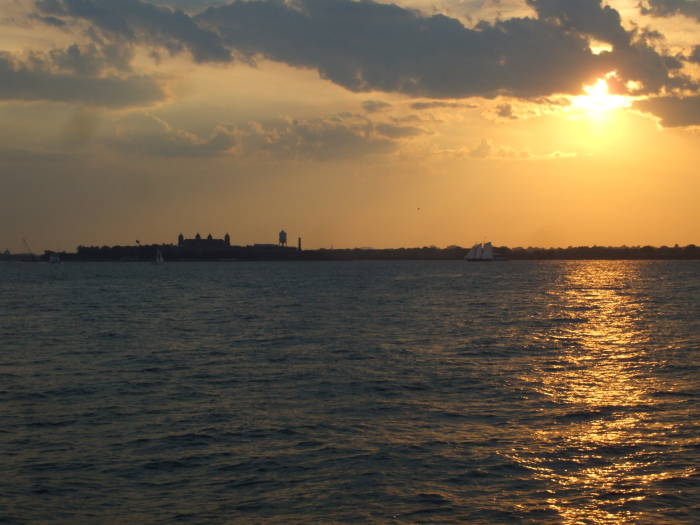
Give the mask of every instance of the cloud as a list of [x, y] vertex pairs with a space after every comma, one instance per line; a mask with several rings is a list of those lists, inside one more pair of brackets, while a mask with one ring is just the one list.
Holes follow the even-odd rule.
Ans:
[[576, 153], [569, 152], [555, 151], [549, 153], [536, 155], [526, 149], [517, 150], [512, 147], [494, 144], [491, 140], [484, 138], [477, 146], [466, 151], [470, 157], [478, 159], [510, 159], [533, 160], [551, 160], [573, 158], [577, 156]]
[[[55, 49], [48, 52], [48, 60], [58, 69], [86, 76], [95, 76], [107, 69], [112, 69], [125, 72], [132, 70], [130, 64], [134, 54], [130, 47], [113, 44], [98, 45], [92, 44], [81, 46], [74, 44], [64, 49]], [[41, 60], [45, 60], [39, 55], [34, 55]]]
[[[73, 103], [91, 106], [101, 106], [114, 108], [150, 105], [165, 98], [165, 94], [158, 83], [152, 78], [138, 75], [120, 76], [93, 76], [92, 74], [101, 67], [79, 60], [72, 63], [55, 63], [56, 57], [33, 54], [27, 60], [22, 61], [5, 52], [0, 52], [0, 100], [35, 101], [51, 101]], [[62, 71], [60, 65], [67, 69], [72, 71]]]
[[518, 117], [514, 114], [512, 105], [508, 103], [501, 103], [496, 108], [496, 113], [497, 117], [504, 119], [517, 119]]
[[645, 93], [655, 93], [665, 88], [695, 87], [687, 78], [680, 74], [682, 63], [675, 57], [659, 53], [650, 42], [664, 37], [657, 32], [646, 29], [627, 31], [622, 25], [619, 13], [611, 7], [603, 4], [601, 0], [526, 0], [534, 8], [540, 18], [557, 23], [565, 30], [588, 36], [594, 40], [612, 45], [612, 50], [601, 53], [601, 59], [607, 61], [610, 65], [609, 71], [615, 70], [624, 80], [633, 80], [641, 83]]
[[633, 108], [640, 110], [658, 117], [662, 126], [667, 127], [681, 127], [700, 126], [700, 94], [695, 96], [681, 97], [665, 96], [646, 99], [638, 101], [633, 104]]
[[391, 117], [391, 120], [396, 123], [402, 124], [413, 123], [418, 123], [427, 121], [428, 122], [436, 122], [436, 119], [424, 119], [414, 114], [404, 115], [406, 116], [395, 117]]
[[155, 156], [174, 157], [201, 157], [216, 156], [232, 148], [236, 144], [232, 133], [221, 127], [216, 128], [209, 138], [202, 138], [186, 131], [175, 128], [156, 116], [144, 113], [130, 114], [116, 123], [114, 135], [107, 139], [108, 145], [125, 152]]
[[603, 6], [601, 0], [527, 0], [528, 4], [536, 11], [540, 19], [553, 21], [565, 30], [590, 35], [594, 39], [609, 43], [615, 46], [630, 44], [630, 34], [622, 27], [620, 15], [616, 10], [609, 6]]
[[302, 160], [330, 161], [352, 159], [360, 157], [391, 153], [397, 149], [398, 142], [389, 138], [377, 135], [373, 124], [369, 120], [349, 114], [343, 114], [328, 118], [306, 119], [289, 119], [265, 124], [254, 122], [235, 130], [236, 137], [240, 140], [243, 154], [265, 154], [274, 157]]
[[545, 97], [528, 100], [524, 100], [512, 98], [498, 98], [493, 101], [487, 102], [482, 106], [484, 110], [480, 115], [489, 120], [500, 122], [518, 120], [522, 120], [539, 117], [544, 115], [560, 113], [562, 109], [571, 104], [571, 99], [565, 96], [559, 97]]
[[364, 156], [391, 153], [399, 144], [392, 138], [401, 138], [415, 135], [413, 128], [394, 126], [378, 129], [368, 120], [347, 114], [325, 118], [299, 120], [287, 119], [265, 123], [253, 121], [241, 126], [220, 125], [206, 138], [174, 127], [156, 116], [145, 113], [128, 115], [116, 124], [115, 132], [105, 140], [109, 146], [125, 152], [152, 156], [201, 157], [222, 155], [247, 156], [264, 156], [275, 158], [318, 161], [352, 159]]
[[412, 103], [410, 107], [415, 110], [438, 109], [444, 108], [449, 109], [472, 109], [477, 107], [476, 105], [467, 103], [457, 102], [433, 101], [424, 101], [420, 102], [416, 102]]
[[292, 2], [252, 0], [209, 9], [195, 18], [204, 25], [219, 33], [227, 45], [251, 57], [259, 55], [295, 66], [315, 68], [324, 77], [352, 91], [376, 90], [437, 98], [457, 98], [477, 95], [492, 96], [502, 93], [531, 96], [560, 91], [573, 92], [587, 79], [603, 71], [604, 63], [589, 51], [587, 41], [580, 35], [564, 31], [555, 24], [532, 18], [511, 19], [490, 24], [482, 23], [474, 30], [465, 28], [458, 20], [441, 15], [423, 16], [416, 12], [393, 5], [345, 0], [299, 0]]
[[68, 119], [65, 124], [62, 135], [64, 145], [71, 147], [77, 147], [88, 143], [95, 137], [98, 131], [100, 123], [100, 116], [98, 111], [89, 109], [84, 107], [78, 107], [73, 112]]
[[54, 20], [81, 19], [88, 21], [107, 36], [123, 38], [132, 41], [137, 41], [163, 47], [174, 55], [186, 49], [190, 52], [196, 62], [231, 61], [231, 54], [221, 43], [217, 35], [201, 28], [183, 11], [162, 7], [138, 0], [37, 0], [35, 4], [39, 12], [39, 16], [50, 17]]
[[[526, 0], [537, 16], [482, 21], [468, 29], [457, 19], [441, 14], [427, 15], [386, 2], [344, 0], [241, 0], [209, 8], [195, 15], [137, 0], [36, 0], [37, 15], [67, 22], [76, 18], [90, 23], [103, 37], [164, 48], [173, 54], [188, 50], [196, 61], [230, 62], [237, 57], [252, 63], [261, 58], [319, 71], [320, 76], [353, 92], [377, 91], [437, 99], [509, 96], [529, 99], [558, 93], [579, 94], [581, 86], [615, 69], [624, 81], [638, 80], [647, 94], [692, 85], [680, 72], [681, 64], [676, 58], [658, 53], [648, 42], [651, 36], [640, 31], [626, 31], [621, 24], [619, 12], [597, 0]], [[592, 40], [610, 43], [614, 50], [595, 54], [589, 49]]]
[[659, 17], [667, 17], [677, 15], [683, 15], [700, 21], [700, 3], [696, 0], [646, 0], [646, 2], [640, 3], [639, 7], [643, 14]]
[[51, 163], [64, 161], [69, 159], [69, 156], [60, 152], [14, 148], [0, 148], [0, 163], [20, 163], [35, 164], [40, 162], [45, 163]]
[[156, 5], [171, 7], [183, 10], [189, 12], [198, 12], [208, 7], [228, 4], [230, 0], [153, 0]]
[[381, 135], [395, 139], [415, 137], [426, 134], [426, 131], [420, 128], [409, 126], [399, 126], [385, 123], [381, 123], [376, 126], [376, 129]]
[[[250, 0], [204, 11], [195, 19], [219, 34], [226, 44], [251, 58], [259, 56], [296, 66], [316, 68], [321, 76], [353, 91], [376, 90], [437, 98], [508, 95], [525, 98], [561, 93], [578, 93], [583, 84], [612, 70], [618, 70], [630, 80], [639, 80], [652, 91], [665, 86], [679, 86], [673, 71], [680, 67], [648, 46], [643, 34], [623, 29], [618, 12], [596, 0], [529, 0], [529, 4], [537, 13], [537, 18], [512, 18], [491, 23], [481, 22], [472, 29], [464, 27], [458, 20], [442, 15], [427, 16], [395, 5], [345, 0], [297, 0], [293, 2]], [[590, 51], [592, 39], [612, 43], [615, 50], [595, 55]]]
[[476, 158], [486, 158], [490, 156], [493, 150], [492, 142], [486, 139], [482, 139], [479, 145], [469, 151], [469, 156]]
[[36, 14], [30, 14], [29, 17], [31, 19], [36, 20], [45, 24], [60, 28], [64, 28], [67, 24], [62, 20], [58, 18], [51, 16], [43, 16]]
[[684, 75], [680, 74], [682, 64], [676, 57], [659, 54], [652, 45], [647, 42], [644, 34], [640, 34], [641, 39], [637, 41], [632, 45], [616, 48], [610, 55], [614, 60], [615, 68], [618, 78], [623, 82], [632, 80], [640, 83], [643, 87], [638, 93], [657, 93], [666, 89], [697, 89], [697, 84]]
[[373, 100], [367, 100], [362, 103], [363, 109], [368, 113], [373, 113], [383, 111], [388, 109], [392, 107], [392, 105], [386, 102]]
[[687, 60], [694, 63], [700, 64], [700, 45], [696, 46], [695, 46], [690, 54], [686, 59]]

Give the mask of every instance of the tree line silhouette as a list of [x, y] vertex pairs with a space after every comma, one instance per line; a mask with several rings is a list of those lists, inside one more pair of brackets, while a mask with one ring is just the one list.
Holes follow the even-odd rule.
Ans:
[[[159, 249], [166, 260], [353, 260], [357, 259], [380, 260], [450, 260], [463, 259], [470, 248], [458, 246], [440, 248], [435, 246], [380, 249], [367, 248], [299, 250], [293, 247], [271, 246], [231, 246], [206, 250], [185, 249], [173, 244], [138, 245], [132, 246], [79, 246], [75, 253], [65, 252], [58, 253], [63, 261], [146, 261], [154, 259]], [[512, 248], [504, 246], [494, 248], [494, 252], [501, 258], [509, 260], [627, 260], [700, 259], [700, 247], [693, 244], [682, 246], [677, 245], [671, 246], [570, 246], [565, 248], [519, 247]], [[47, 260], [53, 252], [48, 251], [35, 260]], [[4, 255], [5, 260], [21, 258], [17, 255]]]

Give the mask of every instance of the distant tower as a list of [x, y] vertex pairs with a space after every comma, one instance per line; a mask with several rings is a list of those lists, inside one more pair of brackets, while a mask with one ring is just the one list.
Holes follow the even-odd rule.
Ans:
[[184, 237], [182, 233], [180, 233], [178, 237], [178, 246], [180, 246], [181, 247], [184, 243]]
[[286, 246], [287, 244], [287, 233], [283, 230], [279, 232], [279, 245], [282, 246]]
[[230, 246], [230, 237], [228, 233], [226, 233], [224, 237], [224, 241], [227, 246]]
[[298, 251], [301, 252], [302, 250], [302, 240], [300, 236], [298, 239]]

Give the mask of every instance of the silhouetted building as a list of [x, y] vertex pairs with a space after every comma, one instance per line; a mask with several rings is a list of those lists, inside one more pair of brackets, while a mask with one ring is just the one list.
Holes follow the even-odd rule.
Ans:
[[279, 232], [279, 246], [286, 246], [287, 244], [287, 235], [286, 231], [283, 230]]
[[211, 250], [225, 248], [230, 246], [230, 237], [228, 233], [221, 239], [215, 238], [214, 239], [210, 233], [206, 238], [202, 238], [198, 232], [195, 237], [190, 239], [184, 238], [182, 232], [178, 237], [178, 247], [183, 249], [204, 250]]

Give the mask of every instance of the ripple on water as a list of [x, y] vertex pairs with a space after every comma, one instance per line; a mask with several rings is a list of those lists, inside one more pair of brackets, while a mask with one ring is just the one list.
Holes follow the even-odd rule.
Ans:
[[354, 523], [700, 523], [700, 413], [696, 402], [700, 388], [700, 304], [692, 290], [700, 290], [700, 273], [695, 262], [514, 262], [496, 265], [465, 265], [459, 261], [320, 263], [169, 264], [158, 268], [137, 264], [62, 264], [60, 278], [49, 278], [48, 265], [8, 265], [0, 275], [1, 338], [0, 376], [2, 472], [0, 522]]

